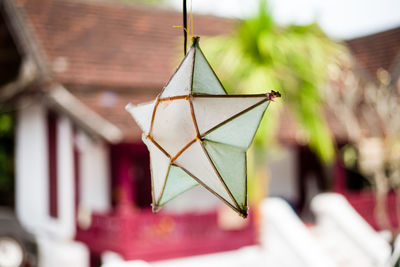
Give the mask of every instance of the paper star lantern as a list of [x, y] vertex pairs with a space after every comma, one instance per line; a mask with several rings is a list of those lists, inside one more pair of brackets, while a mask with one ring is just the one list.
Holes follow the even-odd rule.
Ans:
[[154, 214], [170, 200], [187, 190], [199, 184], [203, 186], [244, 217], [247, 217], [247, 177], [246, 152], [252, 141], [264, 113], [272, 98], [279, 95], [275, 92], [257, 95], [228, 95], [200, 49], [197, 36], [185, 57], [176, 71], [162, 91], [154, 101], [139, 105], [128, 104], [126, 108], [132, 115], [143, 132], [143, 140], [150, 152], [150, 163], [152, 182], [152, 205]]

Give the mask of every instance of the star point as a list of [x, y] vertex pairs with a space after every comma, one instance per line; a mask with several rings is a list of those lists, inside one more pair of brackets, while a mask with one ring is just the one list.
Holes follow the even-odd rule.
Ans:
[[149, 150], [152, 184], [153, 212], [155, 213], [170, 200], [187, 190], [199, 184], [218, 197], [243, 217], [247, 217], [247, 178], [246, 151], [250, 145], [263, 115], [271, 100], [278, 95], [274, 92], [273, 98], [270, 94], [249, 95], [227, 95], [225, 90], [208, 63], [198, 45], [198, 38], [195, 42], [173, 76], [156, 99], [152, 102], [141, 105], [129, 105], [125, 108], [130, 112], [142, 130], [145, 137], [145, 142]]

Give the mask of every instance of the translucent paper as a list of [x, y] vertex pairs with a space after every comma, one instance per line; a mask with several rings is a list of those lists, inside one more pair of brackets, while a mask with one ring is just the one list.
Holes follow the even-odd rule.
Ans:
[[208, 141], [204, 141], [203, 143], [214, 165], [227, 186], [229, 190], [232, 194], [235, 200], [241, 209], [246, 209], [246, 151], [230, 146], [218, 143]]
[[208, 63], [201, 50], [197, 48], [195, 55], [195, 67], [193, 73], [194, 78], [193, 79], [193, 87], [192, 92], [199, 94], [222, 95], [226, 95], [226, 92], [219, 80], [212, 69]]
[[151, 161], [150, 165], [152, 178], [153, 196], [154, 199], [158, 199], [161, 197], [161, 193], [165, 183], [169, 170], [170, 165], [170, 161], [169, 157], [158, 148], [154, 143], [150, 141], [147, 145], [150, 153]]
[[247, 217], [247, 185], [246, 152], [252, 141], [264, 113], [270, 102], [272, 93], [256, 95], [227, 95], [225, 90], [207, 61], [199, 47], [198, 39], [195, 39], [193, 45], [175, 73], [154, 102], [137, 106], [129, 104], [127, 108], [143, 131], [143, 139], [150, 152], [152, 177], [153, 211], [156, 212], [170, 200], [187, 190], [199, 184], [217, 196], [243, 217]]
[[176, 165], [183, 169], [192, 176], [197, 178], [199, 182], [203, 184], [206, 188], [212, 191], [232, 205], [235, 206], [234, 201], [229, 194], [229, 192], [224, 184], [217, 171], [211, 162], [201, 142], [200, 141], [196, 141], [183, 152], [176, 160]]
[[207, 97], [194, 97], [193, 100], [194, 114], [195, 112], [196, 119], [200, 134], [204, 134], [218, 125], [230, 119], [234, 116], [243, 112], [254, 106], [258, 103], [265, 100], [265, 96], [259, 97], [236, 97], [228, 96], [220, 97], [211, 96]]
[[196, 138], [197, 133], [195, 127], [191, 114], [189, 101], [182, 99], [177, 99], [173, 101], [160, 101], [156, 110], [152, 127], [152, 137], [169, 155], [174, 156], [180, 151], [191, 141]]
[[175, 73], [167, 84], [164, 88], [160, 95], [161, 99], [170, 97], [188, 95], [191, 93], [193, 66], [194, 51], [192, 48], [188, 53]]
[[152, 113], [153, 115], [154, 108], [156, 101], [154, 101], [145, 104], [137, 105], [128, 104], [126, 108], [129, 112], [133, 114], [134, 112], [135, 116], [134, 117], [136, 122], [143, 131], [143, 133], [147, 135], [149, 132], [150, 127], [151, 123]]
[[157, 203], [158, 207], [163, 205], [180, 194], [198, 185], [198, 182], [180, 168], [173, 165], [171, 165], [167, 179], [165, 182], [165, 187], [161, 197], [159, 203]]
[[252, 109], [218, 127], [204, 136], [204, 138], [208, 140], [225, 144], [237, 147], [247, 151], [253, 139], [258, 128], [260, 122], [264, 113], [270, 102], [269, 101], [263, 103]]

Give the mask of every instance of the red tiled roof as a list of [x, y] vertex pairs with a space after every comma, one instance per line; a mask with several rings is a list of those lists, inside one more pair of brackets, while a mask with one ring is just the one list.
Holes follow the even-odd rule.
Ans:
[[[175, 66], [183, 46], [182, 29], [172, 27], [181, 24], [182, 16], [180, 12], [154, 8], [148, 6], [115, 2], [103, 2], [68, 0], [17, 0], [17, 4], [36, 38], [57, 80], [63, 83], [131, 87], [156, 87], [157, 89], [167, 81]], [[233, 21], [212, 16], [195, 16], [195, 34], [201, 36], [209, 36], [227, 33], [232, 30]]]
[[386, 31], [354, 39], [347, 41], [347, 44], [361, 66], [367, 70], [372, 77], [376, 77], [376, 72], [379, 68], [383, 68], [390, 71], [396, 62], [400, 60], [400, 27]]
[[[128, 4], [117, 2], [104, 2], [69, 0], [16, 0], [19, 9], [40, 47], [47, 64], [52, 72], [55, 80], [61, 83], [84, 104], [120, 129], [124, 135], [125, 140], [140, 140], [141, 132], [129, 114], [124, 108], [128, 102], [139, 103], [155, 98], [174, 71], [183, 55], [183, 39], [182, 29], [172, 27], [176, 25], [181, 25], [182, 16], [181, 12], [151, 7], [146, 5]], [[235, 23], [234, 20], [219, 18], [214, 16], [194, 15], [194, 33], [204, 40], [204, 36], [212, 36], [231, 33]]]
[[[117, 2], [99, 2], [83, 0], [15, 0], [28, 26], [38, 43], [47, 64], [53, 72], [53, 78], [62, 84], [85, 105], [119, 128], [127, 141], [139, 141], [141, 132], [124, 108], [128, 102], [139, 103], [153, 99], [170, 77], [182, 56], [182, 30], [173, 28], [173, 25], [181, 25], [181, 12], [173, 11], [134, 4], [124, 4]], [[395, 55], [399, 52], [400, 36], [400, 28], [387, 32], [348, 41], [349, 45], [359, 62], [373, 74], [378, 67], [389, 68], [393, 63]], [[202, 16], [194, 15], [195, 34], [203, 37], [231, 33], [235, 21], [211, 16]], [[294, 142], [299, 139], [298, 128], [290, 115], [284, 113], [277, 135], [281, 141]], [[334, 117], [327, 114], [328, 122], [336, 138], [345, 139], [345, 135], [342, 131], [343, 127]]]
[[133, 92], [120, 92], [116, 93], [111, 91], [103, 91], [99, 90], [90, 92], [78, 90], [73, 90], [72, 93], [84, 104], [91, 109], [96, 111], [101, 116], [105, 119], [111, 122], [121, 130], [125, 141], [137, 141], [141, 139], [142, 132], [129, 113], [125, 110], [125, 106], [129, 103], [138, 104], [148, 102], [154, 99], [156, 95], [145, 94]]

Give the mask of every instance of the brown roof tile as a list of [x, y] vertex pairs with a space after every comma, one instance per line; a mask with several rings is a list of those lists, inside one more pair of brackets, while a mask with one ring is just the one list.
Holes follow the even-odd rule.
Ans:
[[137, 104], [151, 101], [157, 96], [145, 93], [129, 92], [116, 92], [104, 90], [94, 90], [88, 91], [76, 90], [72, 90], [73, 95], [77, 97], [81, 101], [88, 107], [107, 120], [111, 122], [121, 130], [124, 136], [124, 141], [137, 141], [141, 139], [141, 135], [142, 133], [140, 129], [134, 121], [130, 114], [125, 110], [125, 106], [129, 103]]
[[[181, 12], [153, 8], [141, 5], [127, 4], [112, 2], [104, 2], [61, 0], [17, 0], [18, 5], [41, 47], [58, 81], [64, 83], [132, 87], [160, 87], [167, 81], [178, 60], [183, 42], [181, 29], [173, 28], [174, 25], [181, 25]], [[195, 16], [195, 35], [210, 36], [229, 32], [234, 24], [231, 20], [210, 16]]]
[[[134, 4], [127, 4], [116, 2], [103, 2], [68, 0], [16, 0], [19, 9], [39, 45], [47, 63], [53, 72], [53, 77], [67, 88], [82, 102], [101, 116], [121, 129], [126, 140], [140, 140], [141, 132], [129, 114], [124, 108], [127, 103], [140, 103], [155, 98], [174, 71], [183, 53], [183, 39], [182, 29], [172, 27], [181, 24], [182, 16], [180, 12]], [[212, 16], [194, 15], [194, 34], [201, 36], [212, 36], [232, 32], [234, 20], [225, 19]]]
[[[182, 30], [173, 28], [173, 25], [181, 25], [181, 12], [151, 8], [146, 6], [111, 2], [102, 2], [70, 0], [15, 0], [29, 27], [39, 44], [47, 63], [53, 71], [55, 79], [63, 84], [84, 104], [121, 129], [126, 140], [140, 141], [141, 132], [124, 108], [127, 103], [131, 102], [135, 104], [152, 100], [167, 81], [176, 67], [182, 52]], [[379, 67], [389, 69], [394, 63], [394, 57], [399, 53], [400, 37], [400, 27], [393, 30], [348, 41], [349, 46], [360, 63], [373, 75]], [[202, 37], [230, 33], [235, 23], [231, 20], [209, 16], [195, 16], [195, 34]], [[280, 141], [293, 142], [299, 141], [298, 127], [290, 114], [286, 112], [282, 116], [281, 124], [278, 131]], [[337, 139], [345, 139], [346, 137], [338, 120], [328, 112], [327, 117], [330, 127]]]
[[400, 49], [400, 27], [394, 29], [354, 39], [347, 41], [347, 43], [350, 49], [355, 56], [359, 64], [368, 71], [371, 76], [376, 77], [376, 72], [379, 68], [383, 68], [391, 72], [391, 69], [399, 59]]

